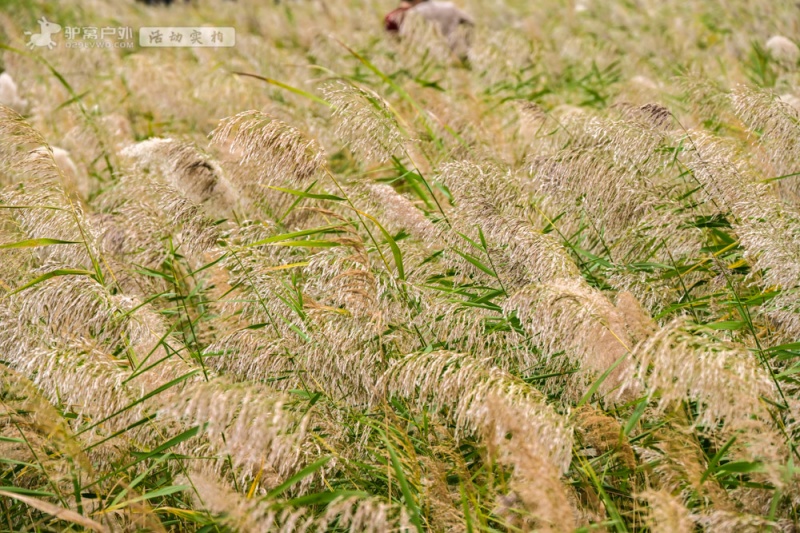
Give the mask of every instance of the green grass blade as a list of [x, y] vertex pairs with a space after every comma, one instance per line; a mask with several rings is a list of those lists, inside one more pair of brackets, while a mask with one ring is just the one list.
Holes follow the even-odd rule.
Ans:
[[35, 239], [31, 239], [0, 245], [0, 249], [32, 248], [45, 246], [67, 244], [82, 244], [82, 241], [66, 241], [57, 239], [43, 238], [39, 238]]
[[11, 292], [10, 294], [16, 294], [43, 282], [55, 277], [68, 276], [86, 276], [93, 277], [94, 273], [93, 272], [81, 269], [57, 269], [40, 276]]
[[291, 486], [312, 474], [321, 468], [330, 461], [331, 457], [329, 455], [318, 460], [307, 466], [273, 489], [264, 497], [267, 500], [271, 500], [277, 497], [290, 488]]

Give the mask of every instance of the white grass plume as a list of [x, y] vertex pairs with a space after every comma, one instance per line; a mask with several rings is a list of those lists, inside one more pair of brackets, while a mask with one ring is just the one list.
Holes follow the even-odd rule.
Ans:
[[541, 348], [546, 357], [562, 350], [567, 351], [566, 356], [591, 375], [598, 376], [617, 363], [616, 367], [600, 387], [601, 391], [610, 394], [609, 398], [624, 398], [636, 392], [639, 386], [636, 381], [629, 379], [627, 369], [633, 368], [630, 353], [633, 345], [626, 329], [625, 319], [617, 309], [602, 293], [590, 287], [580, 278], [556, 279], [546, 284], [528, 286], [515, 293], [502, 306], [507, 315], [514, 313], [519, 317], [524, 329]]
[[230, 454], [235, 465], [244, 467], [254, 473], [265, 463], [283, 475], [293, 473], [296, 467], [304, 458], [302, 444], [306, 434], [307, 419], [296, 415], [286, 408], [287, 397], [264, 386], [244, 383], [233, 383], [219, 378], [206, 382], [200, 382], [183, 389], [182, 394], [172, 400], [171, 404], [161, 406], [159, 414], [177, 418], [191, 424], [204, 425], [204, 433], [220, 452]]
[[384, 501], [375, 497], [349, 496], [337, 498], [326, 506], [324, 513], [318, 517], [311, 516], [305, 508], [298, 508], [283, 502], [266, 500], [258, 498], [247, 498], [224, 487], [220, 482], [202, 474], [192, 473], [190, 477], [192, 486], [196, 488], [199, 503], [212, 513], [222, 515], [224, 523], [241, 531], [270, 533], [275, 532], [324, 532], [335, 526], [353, 531], [362, 531], [366, 533], [403, 532], [411, 532], [413, 526], [404, 507]]
[[641, 373], [651, 395], [658, 391], [658, 407], [663, 410], [674, 402], [687, 398], [695, 399], [701, 405], [698, 423], [708, 426], [723, 420], [735, 428], [737, 424], [745, 426], [751, 417], [768, 416], [759, 398], [763, 396], [769, 398], [776, 396], [774, 386], [766, 370], [759, 365], [755, 356], [742, 346], [719, 340], [710, 331], [679, 318], [673, 321], [635, 349]]
[[406, 138], [398, 122], [389, 105], [380, 95], [368, 89], [340, 82], [325, 87], [323, 91], [326, 97], [334, 107], [333, 117], [336, 122], [336, 133], [352, 150], [363, 158], [366, 163], [387, 161], [401, 150]]
[[774, 35], [767, 40], [765, 45], [766, 49], [775, 60], [788, 66], [795, 66], [800, 58], [800, 48], [792, 41], [786, 37], [781, 35]]
[[183, 193], [191, 202], [204, 205], [211, 215], [219, 217], [231, 217], [239, 202], [238, 193], [228, 181], [217, 163], [206, 154], [202, 153], [190, 143], [169, 139], [152, 138], [123, 149], [121, 154], [136, 160], [137, 169], [153, 172]]
[[368, 187], [368, 192], [371, 199], [383, 208], [385, 214], [381, 221], [385, 221], [396, 233], [403, 229], [407, 229], [414, 236], [427, 248], [435, 249], [437, 245], [443, 246], [441, 231], [430, 219], [407, 198], [395, 190], [392, 186], [385, 184], [373, 184]]
[[28, 101], [22, 98], [19, 94], [17, 84], [8, 72], [3, 72], [0, 76], [0, 105], [7, 106], [19, 113], [22, 113], [26, 111], [28, 107]]
[[212, 143], [227, 147], [230, 152], [240, 157], [240, 165], [250, 165], [259, 170], [259, 174], [248, 177], [254, 182], [263, 185], [279, 184], [283, 182], [298, 184], [308, 183], [321, 172], [325, 161], [325, 153], [316, 141], [307, 137], [297, 129], [273, 117], [258, 111], [246, 111], [221, 121], [218, 127], [211, 133]]
[[[528, 437], [540, 440], [540, 450], [545, 450], [550, 462], [561, 471], [567, 467], [571, 453], [572, 432], [560, 417], [547, 405], [544, 397], [537, 390], [520, 380], [492, 365], [489, 361], [476, 359], [464, 354], [442, 351], [409, 355], [393, 363], [381, 380], [390, 395], [398, 395], [415, 401], [420, 405], [429, 405], [429, 401], [440, 409], [451, 408], [450, 415], [456, 424], [457, 432], [475, 432], [491, 434], [500, 417], [506, 416], [498, 406], [522, 410], [526, 413], [524, 420], [531, 432]], [[490, 410], [487, 406], [490, 396], [500, 403]]]
[[649, 490], [638, 495], [648, 503], [649, 507], [648, 523], [653, 533], [691, 533], [695, 530], [694, 525], [689, 512], [680, 500], [664, 490]]
[[759, 181], [747, 161], [738, 156], [734, 148], [727, 143], [713, 139], [707, 135], [695, 135], [691, 138], [696, 149], [691, 154], [690, 164], [694, 174], [704, 186], [706, 191], [718, 204], [730, 210], [736, 218], [733, 226], [745, 249], [745, 257], [753, 262], [753, 267], [764, 270], [765, 282], [789, 288], [800, 284], [800, 241], [797, 236], [800, 225], [800, 213], [784, 205], [770, 190], [768, 185]]

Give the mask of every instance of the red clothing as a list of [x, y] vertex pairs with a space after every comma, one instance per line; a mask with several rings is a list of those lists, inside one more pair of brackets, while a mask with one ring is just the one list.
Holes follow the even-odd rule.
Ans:
[[392, 11], [385, 16], [384, 22], [386, 30], [390, 32], [399, 32], [400, 26], [404, 17], [405, 13], [410, 7], [401, 7]]

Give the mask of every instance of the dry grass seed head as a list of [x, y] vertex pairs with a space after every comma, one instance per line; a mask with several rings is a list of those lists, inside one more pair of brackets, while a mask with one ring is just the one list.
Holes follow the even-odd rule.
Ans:
[[251, 164], [260, 171], [257, 175], [249, 178], [263, 185], [287, 182], [297, 184], [305, 184], [309, 182], [322, 171], [325, 161], [325, 153], [316, 141], [307, 137], [295, 128], [266, 114], [256, 111], [246, 111], [223, 120], [211, 135], [212, 143], [224, 146], [232, 153], [240, 157], [240, 164]]
[[334, 107], [333, 117], [336, 123], [336, 135], [355, 152], [363, 158], [365, 163], [381, 162], [388, 160], [400, 150], [407, 139], [388, 103], [372, 90], [340, 82], [327, 86], [323, 90], [326, 97]]
[[239, 202], [238, 194], [226, 178], [218, 164], [206, 154], [202, 153], [192, 144], [171, 139], [152, 138], [126, 148], [120, 153], [135, 160], [136, 169], [140, 171], [149, 171], [183, 193], [189, 200], [196, 204], [202, 204], [211, 216], [230, 217]]

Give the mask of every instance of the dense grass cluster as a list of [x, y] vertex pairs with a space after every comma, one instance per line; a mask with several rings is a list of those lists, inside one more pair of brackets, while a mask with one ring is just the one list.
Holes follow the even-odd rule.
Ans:
[[[467, 58], [458, 57], [434, 27], [411, 17], [402, 39], [383, 34], [381, 18], [394, 2], [214, 0], [154, 8], [126, 0], [0, 1], [1, 64], [19, 86], [0, 108], [0, 531], [654, 531], [797, 531], [800, 502], [800, 50], [788, 37], [798, 36], [798, 7], [791, 1], [613, 0], [463, 0], [476, 22]], [[235, 48], [66, 48], [27, 50], [24, 45], [42, 15], [64, 27], [231, 25], [238, 31]]]

